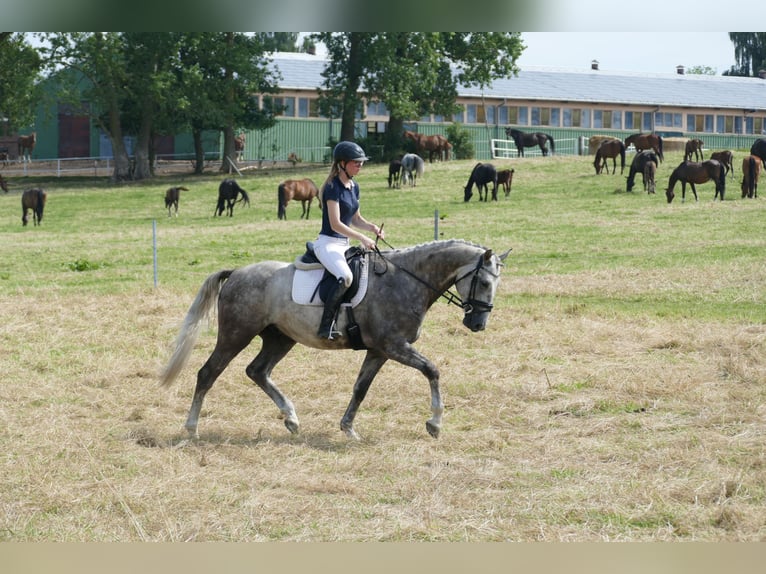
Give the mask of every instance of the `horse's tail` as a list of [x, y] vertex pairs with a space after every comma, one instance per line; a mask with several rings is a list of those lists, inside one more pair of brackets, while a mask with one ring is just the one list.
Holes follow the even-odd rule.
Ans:
[[618, 140], [620, 144], [621, 166], [621, 175], [624, 171], [626, 156], [626, 148], [623, 141]]
[[757, 171], [760, 166], [757, 165], [757, 161], [755, 157], [751, 155], [748, 159], [749, 174], [747, 188], [749, 197], [752, 197], [754, 193], [756, 181]]
[[249, 197], [247, 193], [244, 189], [240, 188], [239, 190], [243, 198], [239, 201], [241, 201], [249, 207], [250, 206], [250, 202]]
[[419, 156], [416, 156], [415, 161], [415, 168], [417, 176], [419, 177], [423, 176], [424, 172], [425, 163], [423, 159]]
[[662, 136], [657, 136], [658, 140], [658, 145], [659, 157], [660, 161], [664, 161], [663, 144], [663, 140]]
[[599, 174], [601, 170], [600, 168], [601, 158], [601, 148], [599, 147], [596, 152], [594, 160], [594, 166], [597, 174]]
[[175, 349], [168, 363], [160, 375], [161, 386], [168, 387], [173, 383], [185, 365], [193, 349], [199, 330], [199, 325], [202, 319], [208, 315], [218, 298], [222, 284], [232, 274], [233, 270], [223, 270], [212, 274], [204, 281], [184, 320], [183, 324], [175, 342]]
[[555, 153], [555, 144], [553, 136], [546, 134], [546, 136], [548, 140], [550, 143], [551, 148], [551, 152], [552, 154]]
[[726, 171], [723, 164], [719, 164], [718, 183], [720, 187], [720, 192], [721, 200], [723, 200], [724, 195], [725, 191], [726, 177]]
[[284, 183], [280, 183], [278, 187], [277, 200], [278, 198], [278, 219], [286, 219], [286, 213], [285, 207], [286, 203], [285, 196], [285, 187]]
[[47, 196], [46, 192], [41, 189], [38, 189], [36, 194], [37, 196], [37, 201], [35, 209], [37, 216], [38, 223], [42, 221], [44, 209]]

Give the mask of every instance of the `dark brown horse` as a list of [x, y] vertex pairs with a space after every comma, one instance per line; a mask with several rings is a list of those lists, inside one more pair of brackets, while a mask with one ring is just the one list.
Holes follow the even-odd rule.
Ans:
[[645, 191], [649, 194], [655, 194], [655, 181], [656, 177], [657, 163], [649, 161], [644, 164], [643, 177], [644, 183], [644, 187]]
[[47, 193], [39, 188], [35, 188], [24, 191], [21, 197], [22, 213], [22, 223], [25, 227], [28, 222], [28, 211], [31, 210], [33, 214], [33, 221], [35, 226], [39, 225], [42, 221], [44, 208], [47, 198]]
[[685, 160], [690, 161], [692, 160], [692, 155], [694, 155], [694, 161], [704, 160], [703, 147], [703, 140], [694, 138], [696, 139], [688, 139], [685, 145]]
[[421, 133], [405, 130], [404, 133], [405, 138], [414, 142], [416, 147], [416, 151], [423, 157], [427, 151], [429, 159], [429, 163], [433, 163], [434, 153], [439, 160], [448, 160], [451, 147], [446, 137], [438, 134], [432, 135], [426, 135]]
[[8, 193], [8, 189], [7, 182], [0, 174], [0, 188], [6, 193]]
[[647, 164], [652, 163], [656, 166], [652, 173], [656, 173], [659, 162], [657, 155], [653, 150], [643, 150], [635, 155], [632, 161], [627, 179], [627, 184], [626, 191], [631, 192], [635, 184], [635, 177], [637, 173], [642, 174], [644, 191], [651, 193], [655, 192], [653, 182], [651, 187], [648, 189], [649, 183], [646, 178], [647, 170]]
[[624, 172], [626, 148], [624, 143], [618, 139], [609, 139], [602, 142], [596, 152], [594, 160], [594, 166], [597, 174], [600, 174], [605, 167], [607, 174], [609, 173], [607, 159], [610, 158], [613, 160], [613, 174], [616, 174], [616, 157], [619, 155], [621, 159], [621, 175]]
[[743, 159], [742, 166], [743, 178], [741, 186], [742, 194], [742, 198], [757, 198], [757, 186], [761, 168], [761, 162], [759, 157], [754, 155], [749, 155]]
[[489, 195], [488, 186], [489, 182], [493, 184], [492, 195], [492, 200], [497, 201], [497, 173], [496, 169], [492, 164], [479, 162], [474, 167], [471, 173], [467, 184], [464, 189], [464, 202], [468, 202], [471, 198], [473, 194], [472, 188], [475, 184], [479, 192], [479, 201], [487, 201]]
[[164, 198], [165, 202], [165, 206], [168, 210], [168, 217], [172, 216], [171, 215], [171, 209], [174, 209], [175, 216], [177, 216], [180, 196], [180, 191], [188, 191], [188, 188], [181, 186], [176, 187], [172, 187], [166, 190], [165, 196]]
[[502, 185], [504, 189], [505, 197], [508, 197], [511, 191], [512, 182], [513, 174], [515, 173], [515, 169], [507, 169], [505, 170], [501, 170], [497, 172], [497, 184]]
[[517, 157], [524, 157], [524, 147], [539, 146], [543, 156], [548, 156], [548, 151], [547, 143], [549, 142], [552, 156], [555, 151], [555, 145], [554, 138], [548, 134], [541, 132], [528, 133], [508, 127], [505, 130], [506, 135], [513, 140], [517, 150]]
[[388, 188], [399, 188], [402, 169], [402, 164], [401, 159], [395, 159], [390, 161], [389, 165], [388, 184]]
[[674, 196], [673, 188], [679, 180], [682, 185], [682, 201], [685, 201], [685, 196], [686, 184], [689, 184], [693, 193], [696, 201], [698, 200], [695, 184], [701, 184], [710, 181], [714, 181], [716, 190], [714, 200], [720, 196], [721, 201], [724, 201], [725, 185], [725, 170], [718, 160], [706, 160], [702, 162], [696, 162], [684, 161], [675, 168], [670, 177], [666, 195], [668, 203], [672, 203]]
[[750, 154], [756, 156], [760, 158], [763, 166], [766, 170], [766, 138], [759, 138], [752, 145], [750, 150]]
[[33, 132], [29, 135], [19, 136], [18, 140], [19, 156], [23, 163], [25, 159], [31, 161], [31, 155], [33, 151], [36, 144], [36, 132]]
[[731, 172], [732, 179], [734, 177], [733, 158], [733, 154], [730, 150], [725, 150], [711, 153], [710, 159], [714, 159], [720, 162], [724, 167], [727, 175]]
[[[249, 197], [246, 191], [240, 187], [236, 180], [232, 179], [225, 179], [219, 186], [219, 192], [218, 199], [214, 215], [221, 216], [225, 209], [228, 216], [232, 217], [234, 205], [240, 201], [249, 206]], [[237, 199], [239, 194], [243, 195], [241, 199]]]
[[624, 141], [626, 146], [633, 144], [637, 152], [648, 149], [654, 150], [661, 163], [664, 159], [663, 148], [663, 140], [661, 136], [652, 133], [648, 134], [639, 133], [628, 136]]
[[309, 178], [298, 180], [288, 179], [279, 184], [278, 189], [278, 219], [286, 219], [286, 208], [290, 200], [294, 200], [301, 201], [303, 210], [300, 218], [308, 218], [312, 201], [318, 197], [318, 189], [315, 183]]

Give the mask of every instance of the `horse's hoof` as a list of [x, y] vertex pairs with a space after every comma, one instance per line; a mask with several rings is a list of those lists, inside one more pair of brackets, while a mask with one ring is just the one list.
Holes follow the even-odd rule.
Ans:
[[341, 430], [343, 430], [347, 438], [355, 441], [359, 441], [362, 439], [361, 438], [356, 432], [353, 428], [345, 428]]
[[440, 431], [440, 427], [434, 425], [431, 421], [427, 421], [426, 424], [426, 428], [429, 434], [434, 438], [439, 438]]
[[297, 420], [287, 418], [283, 421], [287, 429], [293, 434], [298, 434], [299, 432], [299, 424]]

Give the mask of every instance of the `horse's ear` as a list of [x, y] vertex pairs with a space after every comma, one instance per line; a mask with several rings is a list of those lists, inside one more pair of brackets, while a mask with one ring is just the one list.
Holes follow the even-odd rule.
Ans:
[[498, 257], [501, 262], [505, 260], [510, 253], [512, 249], [513, 248], [509, 248], [508, 250], [499, 256]]

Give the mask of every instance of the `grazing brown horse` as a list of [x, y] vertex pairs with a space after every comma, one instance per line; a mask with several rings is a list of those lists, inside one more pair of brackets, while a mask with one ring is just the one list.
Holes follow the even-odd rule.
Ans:
[[31, 162], [31, 155], [33, 151], [36, 144], [36, 132], [33, 132], [29, 135], [19, 136], [18, 140], [19, 156], [22, 162], [24, 162], [25, 158]]
[[704, 160], [703, 149], [703, 141], [700, 139], [688, 139], [685, 145], [685, 160], [690, 161], [692, 160], [692, 155], [694, 155], [694, 161]]
[[600, 174], [605, 167], [607, 174], [609, 173], [607, 159], [610, 158], [613, 160], [613, 174], [616, 174], [616, 157], [619, 155], [621, 159], [621, 175], [624, 172], [626, 148], [624, 143], [618, 139], [609, 139], [602, 142], [596, 152], [594, 160], [594, 166], [597, 174]]
[[757, 187], [759, 176], [761, 169], [761, 162], [759, 157], [754, 155], [749, 155], [743, 159], [742, 166], [743, 178], [741, 186], [742, 194], [742, 198], [757, 198]]
[[655, 163], [655, 168], [653, 173], [655, 173], [659, 163], [659, 160], [656, 153], [652, 150], [643, 150], [635, 155], [632, 161], [627, 179], [627, 184], [626, 191], [631, 192], [635, 184], [635, 175], [640, 172], [642, 175], [644, 191], [648, 191], [649, 193], [655, 193], [653, 184], [650, 192], [648, 190], [648, 184], [646, 177], [648, 163]]
[[675, 168], [670, 177], [666, 195], [668, 203], [672, 203], [674, 196], [673, 188], [679, 180], [682, 185], [682, 201], [685, 201], [685, 195], [686, 185], [688, 182], [697, 202], [698, 196], [696, 191], [695, 184], [701, 184], [710, 181], [714, 181], [716, 190], [714, 200], [720, 195], [721, 201], [724, 199], [725, 187], [725, 171], [721, 163], [716, 160], [706, 160], [702, 162], [696, 162], [684, 161]]
[[650, 149], [654, 150], [661, 163], [664, 159], [663, 148], [663, 140], [661, 136], [652, 133], [648, 134], [639, 133], [628, 136], [624, 141], [626, 146], [634, 145], [635, 149], [639, 152], [646, 149]]
[[548, 156], [548, 151], [547, 143], [549, 142], [551, 147], [551, 154], [555, 153], [555, 145], [554, 138], [548, 134], [542, 132], [526, 133], [519, 130], [508, 127], [505, 130], [506, 135], [513, 140], [517, 150], [517, 157], [524, 157], [524, 147], [539, 146], [543, 156]]
[[390, 161], [389, 165], [388, 184], [388, 188], [399, 188], [402, 169], [402, 164], [401, 159], [395, 159]]
[[502, 185], [504, 189], [505, 197], [508, 197], [511, 191], [512, 181], [513, 175], [516, 171], [513, 169], [507, 170], [503, 170], [497, 171], [497, 184]]
[[308, 219], [311, 205], [313, 199], [318, 197], [318, 189], [315, 183], [311, 179], [307, 179], [296, 180], [288, 179], [279, 184], [278, 189], [278, 219], [286, 219], [286, 208], [290, 200], [301, 200], [303, 211], [300, 217]]
[[168, 217], [172, 216], [171, 215], [171, 209], [174, 208], [174, 212], [177, 217], [180, 195], [180, 191], [188, 191], [188, 188], [181, 186], [176, 187], [172, 187], [166, 190], [165, 196], [164, 198], [165, 202], [165, 206], [168, 210]]
[[8, 193], [8, 189], [7, 182], [0, 174], [0, 188], [6, 193]]
[[420, 133], [404, 130], [404, 137], [414, 142], [418, 153], [422, 156], [428, 151], [429, 163], [433, 163], [433, 158], [435, 153], [439, 160], [445, 159], [449, 159], [449, 151], [452, 147], [449, 143], [446, 137], [438, 134], [432, 135], [427, 135]]
[[733, 154], [730, 150], [725, 150], [711, 153], [710, 159], [714, 159], [720, 162], [724, 167], [727, 174], [731, 171], [731, 177], [734, 178], [733, 158]]
[[33, 213], [33, 221], [35, 226], [39, 225], [42, 221], [44, 208], [47, 198], [47, 193], [39, 188], [35, 188], [24, 191], [21, 197], [22, 213], [22, 225], [26, 226], [28, 222], [28, 212], [30, 209]]

